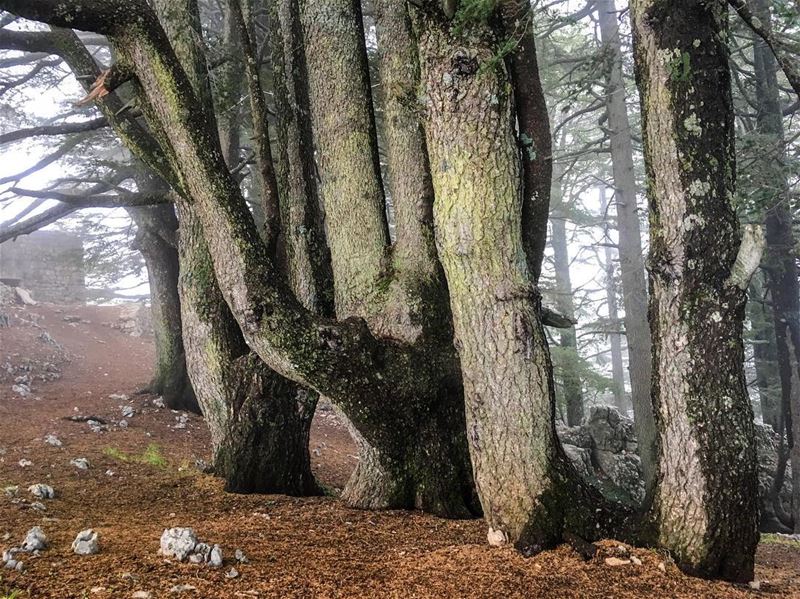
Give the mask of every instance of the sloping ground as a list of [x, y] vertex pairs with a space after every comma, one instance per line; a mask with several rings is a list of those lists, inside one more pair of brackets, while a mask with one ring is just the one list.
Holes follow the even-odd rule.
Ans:
[[[618, 553], [617, 543], [604, 543], [598, 557], [586, 563], [567, 546], [526, 560], [511, 550], [491, 548], [484, 544], [484, 528], [480, 521], [447, 521], [412, 512], [367, 512], [348, 509], [331, 497], [297, 499], [280, 496], [235, 496], [224, 493], [219, 481], [198, 471], [195, 461], [208, 459], [208, 437], [201, 420], [156, 407], [151, 397], [132, 394], [148, 379], [153, 350], [150, 338], [132, 338], [100, 324], [113, 318], [108, 309], [41, 306], [24, 309], [28, 316], [0, 329], [0, 361], [51, 351], [39, 345], [42, 330], [22, 322], [38, 315], [37, 323], [68, 353], [69, 361], [61, 364], [62, 376], [53, 382], [33, 381], [30, 395], [23, 397], [11, 390], [12, 380], [0, 383], [0, 487], [20, 486], [17, 498], [0, 495], [0, 549], [19, 544], [29, 527], [41, 525], [51, 544], [39, 557], [24, 557], [25, 572], [0, 571], [0, 597], [16, 588], [29, 598], [130, 598], [139, 590], [154, 597], [561, 597], [800, 597], [800, 545], [764, 543], [759, 550], [757, 575], [761, 583], [760, 591], [685, 577], [659, 553], [633, 549], [641, 564], [610, 566], [604, 558]], [[331, 488], [341, 488], [354, 462], [354, 446], [331, 412], [323, 411], [315, 422], [311, 445], [313, 462], [319, 478]], [[222, 545], [226, 560], [222, 570], [174, 562], [157, 555], [163, 528], [192, 526], [202, 540]], [[78, 532], [90, 527], [101, 535], [101, 554], [84, 557], [73, 555], [69, 547]], [[34, 510], [26, 487], [39, 482], [54, 486], [57, 498], [45, 501], [46, 512]], [[107, 423], [106, 429], [94, 433], [88, 423], [63, 420], [71, 416], [93, 416]], [[92, 465], [86, 472], [71, 466], [70, 459], [86, 457]], [[125, 428], [118, 425], [124, 404], [135, 409]], [[243, 549], [250, 563], [234, 563], [234, 549]], [[49, 446], [43, 438], [54, 433], [64, 446]], [[64, 315], [80, 317], [80, 322], [64, 322]], [[233, 566], [240, 573], [236, 578], [225, 577]], [[111, 394], [128, 394], [133, 399], [109, 398]], [[21, 458], [33, 463], [21, 468]], [[171, 592], [182, 584], [186, 591]]]

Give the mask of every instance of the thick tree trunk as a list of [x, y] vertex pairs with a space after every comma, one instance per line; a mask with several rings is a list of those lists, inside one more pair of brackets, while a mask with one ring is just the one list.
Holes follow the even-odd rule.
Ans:
[[464, 385], [468, 439], [476, 485], [489, 528], [488, 539], [491, 544], [513, 543], [524, 551], [537, 551], [560, 542], [566, 529], [588, 537], [607, 533], [626, 517], [625, 510], [604, 511], [600, 497], [579, 484], [558, 443], [555, 431], [552, 368], [539, 313], [539, 300], [527, 262], [522, 240], [521, 167], [508, 81], [503, 66], [495, 61], [497, 36], [483, 23], [462, 23], [457, 29], [430, 3], [419, 16], [420, 54], [427, 113], [426, 132], [436, 200], [434, 207], [437, 246], [447, 280]]
[[758, 521], [755, 437], [752, 411], [744, 380], [742, 330], [747, 285], [760, 257], [760, 234], [749, 230], [741, 243], [737, 219], [731, 204], [735, 182], [733, 115], [727, 47], [727, 11], [723, 2], [638, 0], [632, 2], [637, 77], [641, 93], [651, 216], [650, 320], [653, 344], [653, 400], [659, 443], [659, 466], [653, 510], [660, 545], [671, 551], [683, 569], [698, 575], [740, 581], [752, 580]]
[[[786, 430], [792, 438], [791, 460], [794, 471], [800, 472], [800, 381], [800, 286], [796, 258], [796, 245], [792, 227], [792, 214], [787, 196], [789, 191], [784, 168], [785, 144], [777, 75], [778, 66], [772, 49], [759, 37], [755, 40], [754, 57], [756, 78], [757, 116], [758, 129], [765, 139], [774, 143], [773, 151], [764, 153], [765, 160], [762, 165], [764, 185], [760, 190], [766, 224], [767, 256], [764, 264], [767, 274], [767, 284], [772, 302], [778, 369], [781, 385], [781, 405], [789, 408], [792, 423]], [[754, 0], [753, 11], [766, 31], [771, 31], [770, 0]], [[793, 515], [795, 532], [800, 532], [800, 476], [795, 476], [793, 491]]]
[[[308, 393], [272, 371], [250, 352], [217, 284], [201, 225], [188, 202], [176, 195], [180, 226], [179, 239], [181, 305], [189, 371], [204, 415], [211, 433], [215, 472], [225, 480], [227, 491], [247, 493], [254, 492], [305, 495], [319, 492], [309, 465], [308, 437], [316, 403], [316, 395]], [[202, 52], [181, 42], [187, 31], [199, 32], [199, 17], [195, 0], [187, 0], [180, 6], [171, 0], [165, 6], [157, 4], [166, 30], [173, 36], [175, 48], [186, 66], [201, 102], [207, 107], [211, 106], [210, 90], [204, 77], [205, 61]], [[192, 37], [195, 46], [200, 41]]]
[[634, 172], [632, 135], [626, 104], [626, 95], [622, 67], [622, 54], [619, 30], [619, 15], [614, 0], [597, 0], [598, 19], [607, 63], [606, 72], [606, 103], [615, 191], [613, 200], [616, 208], [619, 237], [618, 243], [629, 369], [635, 429], [637, 433], [638, 448], [648, 495], [652, 490], [656, 474], [656, 434], [651, 397], [651, 340], [648, 326], [647, 297], [643, 251], [637, 202], [637, 189]]
[[199, 412], [199, 407], [187, 371], [181, 324], [181, 310], [178, 288], [179, 267], [177, 249], [164, 235], [174, 235], [177, 225], [173, 206], [128, 209], [129, 214], [137, 225], [136, 243], [146, 262], [151, 295], [151, 310], [156, 350], [155, 372], [146, 390], [151, 393], [162, 396], [167, 406], [172, 409]]

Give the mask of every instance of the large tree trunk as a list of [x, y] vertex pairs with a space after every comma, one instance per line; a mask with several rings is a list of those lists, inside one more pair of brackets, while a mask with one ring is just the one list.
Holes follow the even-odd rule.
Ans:
[[[791, 422], [787, 428], [787, 435], [791, 437], [793, 472], [800, 472], [800, 375], [800, 287], [796, 258], [796, 245], [792, 227], [792, 214], [787, 196], [789, 191], [784, 168], [785, 142], [777, 76], [778, 66], [772, 49], [759, 37], [755, 40], [754, 57], [756, 78], [757, 116], [758, 131], [774, 145], [771, 152], [763, 152], [765, 160], [759, 165], [763, 170], [763, 185], [759, 191], [766, 218], [767, 256], [764, 264], [767, 274], [767, 286], [770, 293], [775, 331], [778, 368], [781, 385], [781, 402], [783, 409], [791, 414]], [[754, 0], [753, 11], [767, 31], [771, 31], [770, 0]], [[800, 532], [800, 476], [795, 476], [793, 491], [793, 515], [795, 532]]]
[[[179, 249], [181, 268], [180, 290], [184, 333], [189, 371], [204, 415], [211, 433], [215, 472], [226, 480], [226, 489], [235, 492], [283, 493], [293, 495], [305, 495], [319, 492], [309, 465], [308, 438], [317, 398], [275, 373], [250, 352], [217, 284], [201, 225], [186, 199], [176, 196], [180, 226]], [[180, 6], [172, 0], [158, 0], [156, 4], [167, 32], [171, 34], [173, 43], [189, 74], [199, 99], [209, 109], [211, 105], [211, 94], [205, 75], [205, 60], [199, 48], [199, 16], [195, 0], [185, 0]], [[237, 20], [229, 14], [235, 25]]]
[[437, 246], [447, 280], [456, 341], [464, 384], [468, 439], [476, 485], [489, 528], [488, 537], [491, 544], [513, 543], [524, 551], [534, 552], [561, 542], [566, 529], [589, 538], [617, 531], [626, 510], [606, 511], [598, 494], [582, 486], [562, 451], [555, 432], [552, 366], [539, 314], [540, 302], [526, 258], [522, 237], [521, 164], [506, 70], [495, 60], [497, 35], [485, 24], [468, 22], [455, 26], [429, 3], [419, 17], [420, 52], [427, 113], [426, 131], [435, 195], [434, 216]]
[[622, 65], [622, 53], [619, 29], [619, 17], [614, 0], [597, 0], [598, 19], [606, 60], [606, 102], [615, 193], [614, 198], [619, 236], [618, 243], [628, 357], [635, 430], [637, 434], [638, 448], [648, 495], [652, 490], [656, 474], [656, 433], [651, 400], [651, 341], [647, 315], [647, 297], [643, 251], [637, 203], [637, 189], [634, 172], [632, 135], [627, 110]]
[[148, 208], [130, 208], [128, 213], [137, 225], [136, 245], [143, 255], [147, 267], [151, 296], [151, 310], [156, 350], [155, 372], [146, 390], [151, 393], [162, 396], [167, 406], [172, 409], [199, 412], [199, 407], [187, 371], [181, 323], [181, 310], [178, 288], [179, 266], [177, 249], [173, 246], [177, 223], [172, 205]]
[[760, 258], [760, 233], [749, 230], [741, 242], [737, 219], [731, 204], [735, 182], [733, 115], [727, 47], [727, 11], [723, 2], [638, 0], [632, 2], [637, 76], [641, 93], [651, 218], [650, 319], [653, 344], [653, 402], [659, 442], [659, 466], [653, 510], [659, 543], [672, 552], [683, 569], [698, 575], [740, 581], [752, 580], [758, 533], [756, 458], [753, 416], [744, 380], [742, 332], [747, 283]]

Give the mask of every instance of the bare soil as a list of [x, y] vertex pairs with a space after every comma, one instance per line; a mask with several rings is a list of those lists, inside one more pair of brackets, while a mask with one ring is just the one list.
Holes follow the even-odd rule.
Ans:
[[[586, 562], [567, 545], [527, 559], [511, 550], [487, 547], [483, 522], [446, 520], [408, 511], [367, 512], [349, 509], [334, 497], [237, 496], [225, 493], [219, 480], [198, 470], [196, 461], [209, 459], [209, 439], [201, 418], [191, 415], [185, 428], [175, 428], [180, 415], [154, 405], [150, 396], [134, 394], [149, 379], [153, 354], [152, 338], [132, 338], [101, 323], [113, 320], [115, 308], [42, 306], [6, 309], [12, 326], [0, 330], [0, 487], [19, 485], [19, 497], [0, 496], [0, 549], [19, 544], [31, 526], [42, 526], [51, 544], [39, 557], [27, 557], [23, 574], [0, 569], [0, 598], [14, 589], [31, 598], [129, 598], [137, 591], [149, 591], [153, 597], [487, 597], [587, 598], [592, 597], [800, 597], [800, 544], [761, 543], [757, 571], [761, 590], [686, 577], [663, 554], [633, 548], [642, 565], [608, 565], [604, 559], [619, 552], [618, 542], [603, 542], [597, 557]], [[320, 410], [310, 440], [315, 473], [329, 489], [341, 489], [357, 459], [352, 441], [331, 410]], [[226, 560], [223, 569], [176, 563], [158, 555], [160, 534], [166, 527], [192, 526], [202, 540], [222, 545]], [[86, 557], [74, 556], [69, 548], [78, 531], [91, 527], [101, 534], [101, 553]], [[45, 501], [46, 513], [31, 508], [27, 486], [41, 482], [54, 486], [57, 498]], [[10, 389], [26, 368], [35, 374], [31, 394], [24, 398]], [[88, 423], [65, 420], [69, 416], [95, 416], [109, 423], [108, 430], [93, 433]], [[116, 424], [126, 403], [136, 411], [125, 429]], [[77, 470], [69, 461], [82, 456], [92, 463], [88, 471]], [[243, 549], [250, 563], [234, 564], [234, 549]], [[64, 445], [56, 448], [43, 442], [47, 434], [55, 434]], [[172, 592], [176, 584], [194, 587], [181, 593]], [[235, 566], [240, 576], [228, 579], [225, 574]], [[130, 400], [111, 399], [112, 394], [129, 394]], [[41, 338], [44, 330], [61, 348]], [[20, 467], [20, 459], [31, 460], [32, 466]], [[64, 317], [77, 316], [78, 322], [65, 322]]]

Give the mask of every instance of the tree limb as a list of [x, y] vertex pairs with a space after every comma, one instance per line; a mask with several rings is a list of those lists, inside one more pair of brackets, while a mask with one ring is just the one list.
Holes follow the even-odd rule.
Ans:
[[77, 207], [66, 204], [60, 204], [42, 213], [24, 221], [11, 224], [4, 223], [0, 224], [0, 243], [13, 239], [19, 236], [30, 234], [78, 210]]
[[78, 29], [107, 35], [111, 35], [136, 23], [143, 13], [142, 8], [146, 6], [143, 0], [0, 0], [0, 8], [24, 18], [47, 23], [53, 26]]
[[729, 0], [729, 4], [734, 8], [741, 18], [756, 34], [760, 36], [771, 49], [794, 91], [800, 96], [800, 68], [798, 68], [797, 50], [792, 48], [773, 34], [768, 24], [763, 23], [751, 10], [746, 0]]
[[64, 135], [92, 131], [108, 126], [108, 120], [104, 117], [94, 119], [77, 123], [65, 123], [57, 125], [33, 127], [10, 132], [0, 136], [0, 145], [9, 143], [23, 139], [40, 136], [51, 136]]
[[119, 193], [114, 195], [92, 194], [69, 194], [57, 191], [41, 190], [31, 190], [13, 187], [6, 192], [20, 196], [44, 199], [55, 200], [78, 208], [101, 207], [107, 208], [148, 206], [167, 203], [171, 201], [166, 193]]

